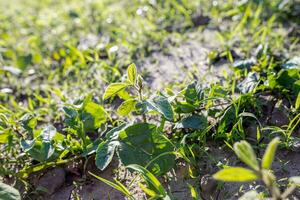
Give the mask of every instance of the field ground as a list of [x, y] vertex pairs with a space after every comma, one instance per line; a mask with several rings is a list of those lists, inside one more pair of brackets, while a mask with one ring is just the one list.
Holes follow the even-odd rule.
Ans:
[[[287, 186], [294, 186], [289, 178], [300, 175], [300, 2], [296, 0], [201, 1], [170, 0], [101, 0], [68, 1], [50, 0], [14, 0], [0, 4], [0, 181], [19, 190], [20, 196], [11, 199], [95, 200], [110, 199], [114, 200], [129, 199], [204, 199], [234, 200], [255, 189], [259, 193], [256, 197], [243, 199], [266, 199], [274, 195], [260, 171], [266, 161], [264, 156], [268, 143], [275, 138], [280, 138], [271, 171], [265, 169], [276, 176], [276, 186], [282, 194]], [[254, 168], [237, 153], [237, 141], [247, 140], [255, 151], [247, 154], [247, 159], [254, 155], [262, 166], [255, 170], [257, 178], [237, 183], [215, 180], [212, 175], [231, 166]], [[286, 199], [300, 200], [299, 179], [296, 188]], [[139, 168], [127, 169], [135, 164], [149, 170], [147, 174]], [[114, 188], [105, 180], [97, 180], [93, 174], [115, 183]], [[162, 185], [153, 182], [149, 174], [154, 175]], [[0, 184], [0, 199], [6, 197], [1, 194], [3, 189]], [[246, 175], [233, 175], [244, 180]]]

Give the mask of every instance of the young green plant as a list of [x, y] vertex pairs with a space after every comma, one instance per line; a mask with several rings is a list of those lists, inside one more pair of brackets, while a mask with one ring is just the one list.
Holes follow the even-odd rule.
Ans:
[[[280, 142], [279, 138], [274, 138], [269, 144], [262, 159], [262, 160], [260, 165], [258, 161], [253, 149], [248, 142], [242, 141], [235, 143], [233, 149], [236, 154], [240, 160], [244, 162], [250, 169], [245, 168], [241, 167], [228, 167], [221, 170], [213, 175], [214, 178], [221, 181], [230, 182], [244, 182], [260, 180], [264, 183], [271, 195], [273, 200], [283, 200], [287, 198], [296, 188], [300, 183], [300, 177], [291, 177], [290, 179], [291, 185], [283, 192], [281, 192], [277, 185], [275, 176], [271, 170], [271, 166], [274, 159], [276, 149]], [[256, 200], [259, 193], [255, 192]], [[253, 193], [253, 191], [250, 192]]]

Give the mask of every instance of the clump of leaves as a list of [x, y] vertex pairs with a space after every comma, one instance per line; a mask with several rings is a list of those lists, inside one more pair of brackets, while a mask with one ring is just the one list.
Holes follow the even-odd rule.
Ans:
[[[241, 167], [227, 167], [214, 174], [213, 176], [215, 179], [227, 182], [246, 182], [251, 181], [262, 180], [274, 200], [283, 200], [287, 198], [295, 190], [297, 186], [300, 186], [300, 176], [292, 177], [289, 180], [291, 184], [284, 192], [281, 192], [277, 185], [275, 176], [271, 170], [271, 166], [274, 159], [276, 149], [280, 142], [279, 138], [274, 138], [269, 144], [262, 159], [260, 164], [256, 156], [254, 151], [251, 146], [247, 141], [242, 141], [235, 143], [233, 149], [236, 154], [240, 160], [244, 162], [250, 169], [245, 168]], [[251, 191], [247, 193], [243, 197], [244, 199], [247, 195], [247, 199], [257, 199], [259, 195], [256, 191]]]
[[[146, 113], [153, 112], [161, 114], [163, 118], [169, 121], [174, 121], [174, 113], [169, 101], [166, 97], [159, 95], [154, 95], [150, 98], [146, 98], [144, 92], [143, 93], [144, 85], [143, 80], [141, 76], [137, 72], [135, 64], [131, 64], [127, 69], [127, 79], [122, 82], [113, 83], [108, 85], [103, 96], [104, 101], [117, 95], [124, 100], [120, 106], [118, 107], [117, 112], [120, 116], [126, 116], [130, 114], [130, 113], [134, 111], [138, 114], [141, 114], [143, 117], [143, 121], [146, 122], [147, 121], [146, 117]], [[129, 95], [128, 90], [132, 91]]]

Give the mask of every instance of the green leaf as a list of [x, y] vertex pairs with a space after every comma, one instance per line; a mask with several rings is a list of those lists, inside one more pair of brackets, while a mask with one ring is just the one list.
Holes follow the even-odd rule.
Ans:
[[244, 141], [239, 141], [241, 142], [236, 142], [233, 147], [236, 154], [239, 158], [241, 160], [250, 167], [255, 170], [259, 170], [259, 165], [255, 154], [252, 148], [248, 142]]
[[196, 108], [197, 107], [189, 103], [185, 102], [176, 102], [175, 109], [174, 108], [175, 112], [180, 113], [192, 113]]
[[300, 91], [297, 96], [297, 98], [295, 104], [295, 108], [298, 109], [300, 108]]
[[225, 111], [223, 115], [220, 120], [218, 127], [217, 132], [223, 134], [230, 129], [227, 127], [232, 127], [232, 125], [236, 120], [236, 109], [234, 105], [230, 105]]
[[127, 70], [128, 80], [134, 85], [135, 85], [137, 78], [137, 71], [136, 67], [134, 63], [130, 64]]
[[1, 130], [0, 133], [0, 144], [6, 144], [9, 140], [12, 135], [11, 134], [10, 129], [3, 129], [5, 130]]
[[53, 145], [49, 142], [44, 142], [38, 141], [36, 140], [33, 147], [27, 152], [36, 160], [40, 162], [42, 162], [50, 159], [51, 156], [54, 155], [55, 149]]
[[292, 67], [290, 66], [291, 67], [286, 67], [282, 69], [277, 73], [268, 75], [268, 81], [266, 82], [268, 87], [269, 86], [272, 89], [278, 89], [282, 90], [286, 89], [291, 91], [292, 92], [297, 96], [300, 91], [300, 80], [299, 82], [300, 76], [300, 72], [299, 68]]
[[288, 61], [284, 64], [283, 63], [283, 68], [288, 69], [298, 69], [299, 71], [300, 67], [300, 57], [294, 57]]
[[185, 99], [187, 102], [192, 104], [199, 100], [201, 100], [203, 98], [203, 94], [202, 89], [200, 83], [199, 85], [196, 81], [192, 83], [187, 86], [184, 91], [184, 95]]
[[112, 129], [107, 132], [105, 136], [108, 140], [116, 140], [118, 138], [120, 131], [121, 131], [127, 127], [128, 125], [127, 123], [123, 123], [119, 125], [119, 126]]
[[117, 94], [128, 86], [128, 84], [124, 83], [113, 83], [109, 85], [106, 89], [104, 93], [103, 98], [105, 100]]
[[85, 131], [92, 131], [98, 128], [105, 122], [106, 122], [107, 116], [108, 116], [106, 110], [100, 105], [95, 103], [91, 100], [85, 100], [85, 101], [82, 108], [80, 113], [81, 113], [80, 117], [84, 124], [84, 127]]
[[280, 139], [278, 138], [274, 138], [269, 144], [266, 150], [262, 160], [262, 168], [265, 169], [270, 169], [273, 161], [274, 159], [275, 152], [279, 143], [280, 143]]
[[20, 121], [21, 121], [22, 126], [25, 130], [30, 131], [31, 131], [35, 128], [37, 124], [37, 120], [33, 115], [29, 114], [26, 114], [22, 116]]
[[127, 115], [135, 109], [135, 107], [136, 103], [137, 103], [135, 99], [129, 99], [125, 101], [118, 107], [117, 112], [120, 116], [125, 116]]
[[258, 179], [258, 177], [254, 171], [240, 167], [230, 167], [221, 170], [212, 176], [217, 180], [228, 182], [242, 182], [253, 181]]
[[240, 60], [236, 61], [233, 65], [234, 68], [241, 69], [250, 69], [254, 64], [255, 66], [256, 61], [253, 59], [248, 59], [246, 60]]
[[[172, 144], [160, 133], [155, 125], [151, 124], [143, 123], [138, 123], [140, 124], [135, 124], [126, 128], [119, 133], [119, 140], [120, 144], [118, 147], [118, 154], [121, 161], [125, 166], [132, 164], [138, 164], [142, 166], [147, 166], [149, 162], [157, 157], [162, 154], [167, 152], [171, 152], [174, 150]], [[150, 164], [148, 168], [152, 173], [160, 175], [165, 173], [169, 171], [173, 166], [175, 162], [175, 156], [168, 154], [157, 158], [155, 162]]]
[[55, 127], [51, 125], [48, 126], [41, 131], [40, 137], [42, 140], [42, 141], [46, 142], [50, 142], [56, 134], [57, 132]]
[[202, 115], [191, 115], [193, 116], [189, 116], [185, 118], [184, 118], [175, 124], [175, 128], [189, 128], [193, 129], [204, 130], [208, 125], [207, 118]]
[[117, 142], [119, 141], [107, 141], [109, 142], [104, 142], [99, 145], [96, 152], [96, 158], [95, 156], [96, 165], [100, 170], [104, 170], [110, 163], [111, 162], [116, 148], [119, 143]]
[[188, 184], [188, 188], [189, 187], [192, 199], [193, 200], [199, 200], [200, 198], [196, 189], [190, 184]]
[[33, 148], [35, 141], [36, 140], [23, 140], [23, 138], [20, 142], [22, 149], [26, 152], [30, 150], [32, 148]]
[[142, 173], [141, 174], [146, 182], [150, 188], [150, 189], [154, 190], [158, 193], [164, 197], [167, 196], [167, 192], [166, 191], [157, 178], [149, 171], [143, 167], [139, 165], [135, 164], [131, 164], [133, 165], [129, 165], [126, 167], [134, 170], [140, 173]]
[[172, 121], [174, 120], [174, 113], [172, 108], [171, 105], [166, 97], [161, 96], [157, 96], [148, 101], [149, 105], [150, 103], [150, 108], [162, 114], [167, 120]]
[[6, 184], [0, 182], [0, 199], [3, 200], [21, 200], [21, 197], [19, 191], [12, 187]]
[[247, 76], [241, 83], [237, 85], [237, 88], [243, 93], [248, 93], [253, 92], [258, 83], [259, 79], [259, 74], [255, 72], [249, 72]]

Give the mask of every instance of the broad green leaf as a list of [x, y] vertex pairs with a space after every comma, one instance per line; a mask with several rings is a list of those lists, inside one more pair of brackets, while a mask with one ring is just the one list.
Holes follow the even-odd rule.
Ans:
[[137, 103], [135, 99], [129, 99], [125, 101], [118, 107], [117, 112], [120, 116], [125, 116], [127, 115], [135, 109], [135, 107], [136, 103]]
[[133, 63], [131, 64], [130, 64], [127, 70], [127, 72], [128, 80], [134, 85], [135, 85], [137, 78], [137, 71], [136, 67], [134, 63]]
[[12, 187], [8, 185], [1, 182], [0, 183], [0, 199], [3, 200], [21, 200], [21, 197], [19, 191]]
[[105, 137], [109, 140], [113, 140], [114, 138], [114, 140], [118, 138], [120, 131], [121, 131], [127, 127], [125, 126], [129, 126], [128, 125], [127, 123], [123, 123], [119, 125], [119, 126], [112, 129], [107, 132]]
[[36, 140], [23, 140], [23, 138], [20, 142], [22, 149], [26, 152], [30, 150], [32, 148], [33, 148], [35, 141]]
[[81, 113], [80, 117], [84, 124], [84, 127], [85, 131], [92, 131], [98, 128], [105, 122], [106, 122], [107, 116], [108, 116], [106, 111], [105, 110], [101, 105], [97, 104], [90, 100], [90, 101], [84, 103], [80, 113]]
[[185, 118], [184, 118], [175, 124], [175, 128], [187, 128], [200, 130], [204, 130], [208, 125], [207, 118], [202, 115], [194, 115], [190, 116], [189, 116]]
[[277, 147], [280, 142], [280, 139], [278, 138], [274, 138], [269, 144], [266, 150], [262, 160], [262, 168], [265, 169], [270, 169], [273, 161], [274, 159], [275, 154]]
[[230, 182], [244, 182], [257, 180], [259, 178], [256, 174], [256, 173], [251, 170], [240, 167], [230, 167], [221, 170], [212, 176], [216, 179], [221, 181]]
[[104, 93], [103, 98], [105, 100], [111, 97], [112, 97], [117, 94], [128, 86], [128, 84], [124, 83], [113, 83], [109, 85], [106, 89]]
[[192, 82], [194, 83], [189, 84], [186, 88], [184, 92], [184, 94], [186, 102], [193, 104], [195, 102], [202, 99], [203, 98], [203, 94], [202, 90], [201, 85], [196, 82]]
[[156, 111], [162, 114], [167, 120], [172, 121], [174, 120], [174, 115], [172, 107], [167, 98], [162, 96], [156, 96], [148, 101], [148, 104], [149, 102], [151, 108]]
[[154, 190], [158, 193], [163, 196], [163, 197], [167, 195], [167, 193], [166, 191], [157, 178], [149, 171], [143, 167], [139, 165], [135, 164], [131, 164], [126, 167], [134, 170], [140, 173], [143, 177], [147, 184], [149, 185], [150, 189]]
[[[158, 131], [156, 126], [152, 124], [141, 123], [140, 124], [136, 124], [127, 127], [123, 130], [119, 132], [119, 140], [120, 144], [118, 147], [118, 154], [121, 161], [125, 166], [132, 164], [138, 164], [142, 166], [147, 166], [149, 162], [157, 157], [162, 154], [167, 152], [171, 152], [174, 150], [172, 144]], [[164, 174], [170, 170], [173, 166], [175, 162], [175, 156], [168, 154], [157, 158], [155, 162], [150, 164], [148, 168], [152, 173], [160, 175]]]
[[253, 92], [258, 83], [259, 79], [259, 74], [255, 72], [249, 72], [247, 76], [241, 83], [237, 85], [237, 88], [243, 93], [248, 93]]
[[107, 141], [109, 142], [104, 142], [100, 144], [96, 151], [96, 158], [95, 156], [96, 165], [100, 170], [104, 170], [110, 163], [111, 162], [114, 155], [115, 150], [118, 144], [119, 144], [118, 141]]
[[29, 153], [32, 158], [40, 162], [53, 159], [56, 157], [58, 157], [58, 153], [53, 145], [50, 141], [41, 141], [41, 140], [37, 138], [33, 140], [21, 140], [21, 146], [24, 151]]
[[259, 165], [255, 154], [252, 148], [248, 142], [244, 141], [239, 141], [241, 142], [236, 142], [233, 147], [236, 154], [239, 158], [241, 160], [250, 167], [255, 170], [259, 170]]

